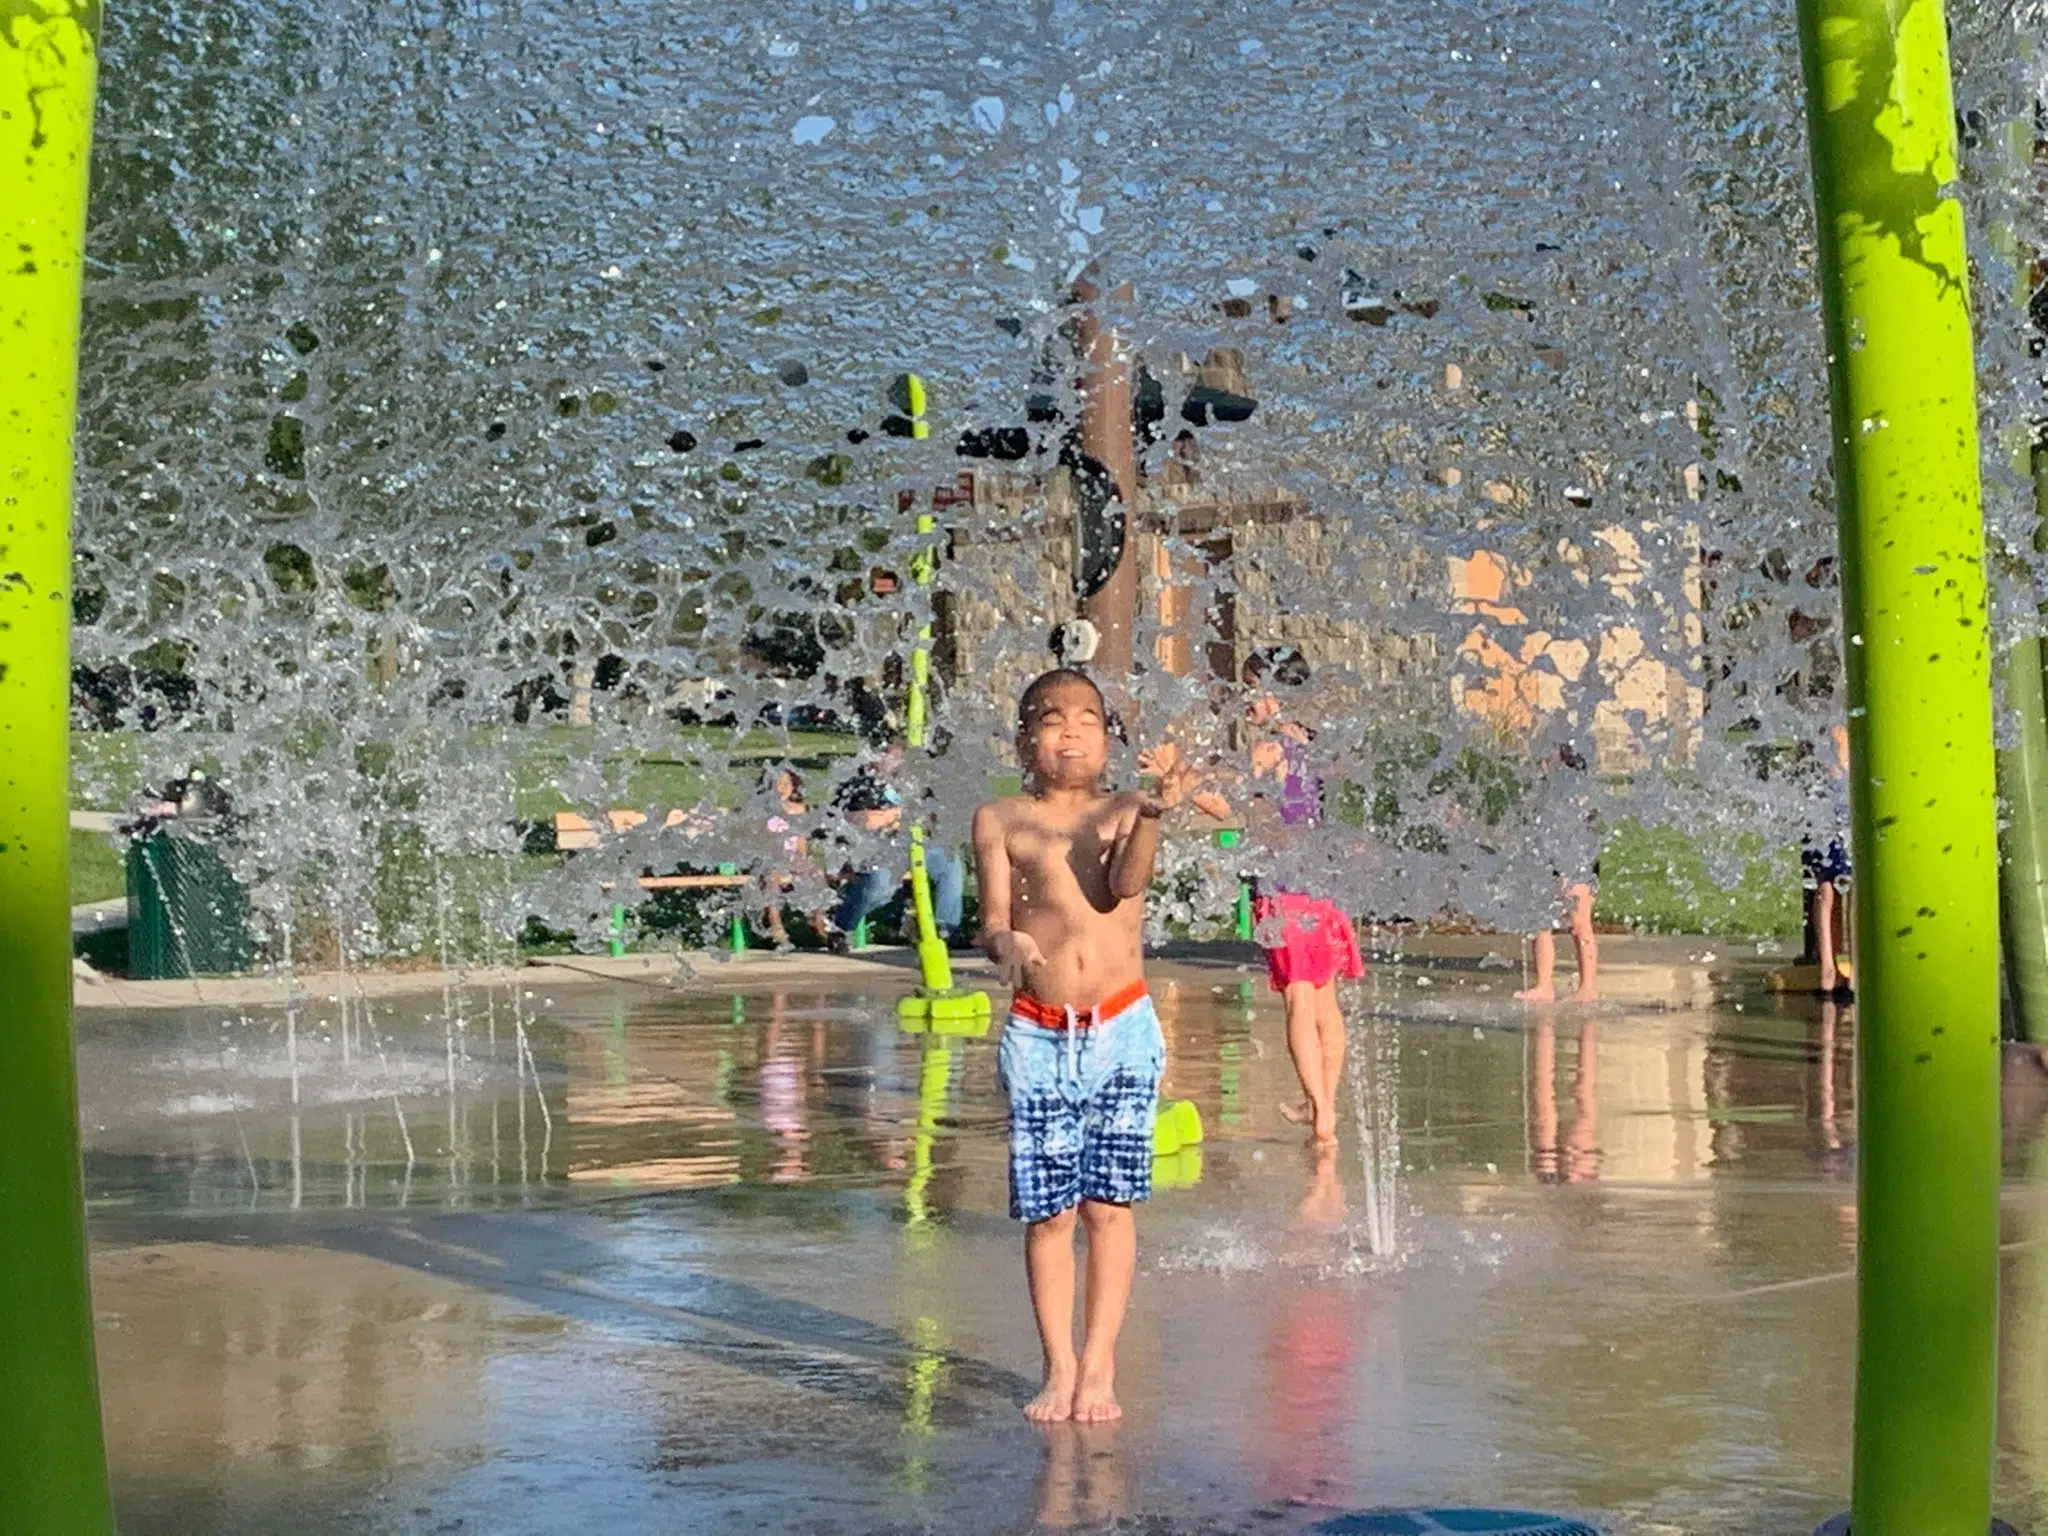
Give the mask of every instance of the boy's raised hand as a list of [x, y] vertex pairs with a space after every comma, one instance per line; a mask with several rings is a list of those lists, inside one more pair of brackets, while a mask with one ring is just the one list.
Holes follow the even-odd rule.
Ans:
[[1156, 747], [1140, 750], [1138, 762], [1141, 773], [1161, 777], [1182, 759], [1177, 744], [1169, 742]]
[[1142, 773], [1152, 776], [1156, 782], [1155, 790], [1144, 798], [1160, 812], [1169, 811], [1191, 798], [1197, 809], [1206, 809], [1202, 802], [1220, 798], [1197, 790], [1199, 778], [1194, 767], [1173, 743], [1167, 743], [1139, 754], [1139, 766]]

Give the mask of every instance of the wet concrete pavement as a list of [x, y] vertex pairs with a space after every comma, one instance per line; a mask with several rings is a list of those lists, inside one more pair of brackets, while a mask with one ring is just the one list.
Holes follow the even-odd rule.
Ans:
[[[1123, 1424], [1033, 1431], [1016, 1415], [1037, 1368], [1016, 1232], [1005, 1216], [1003, 1119], [990, 1040], [929, 1040], [898, 1031], [891, 988], [825, 978], [723, 993], [641, 985], [515, 985], [420, 999], [82, 1015], [81, 1054], [107, 1423], [128, 1532], [1003, 1531], [1112, 1522], [1157, 1531], [1304, 1531], [1341, 1509], [1446, 1502], [1556, 1508], [1634, 1533], [1808, 1531], [1846, 1496], [1853, 1330], [1854, 1011], [1765, 996], [1761, 960], [1672, 956], [1666, 976], [1618, 975], [1619, 1003], [1526, 1011], [1508, 1000], [1516, 979], [1482, 944], [1427, 965], [1384, 965], [1351, 998], [1358, 1080], [1336, 1156], [1317, 1159], [1276, 1109], [1294, 1091], [1277, 1010], [1257, 979], [1228, 966], [1164, 964], [1156, 975], [1171, 1052], [1167, 1093], [1199, 1103], [1210, 1140], [1171, 1162], [1141, 1220], [1141, 1275], [1122, 1354]], [[2008, 1100], [2001, 1509], [2025, 1530], [2048, 1511], [2048, 1077], [2016, 1060]], [[1360, 1127], [1398, 1126], [1398, 1157], [1364, 1157]], [[1396, 1252], [1375, 1257], [1372, 1218], [1392, 1221]]]

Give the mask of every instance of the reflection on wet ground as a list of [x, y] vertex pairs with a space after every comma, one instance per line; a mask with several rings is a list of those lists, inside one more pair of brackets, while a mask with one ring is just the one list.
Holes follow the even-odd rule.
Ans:
[[[1352, 998], [1360, 1076], [1337, 1155], [1317, 1158], [1277, 1113], [1294, 1089], [1273, 1001], [1227, 966], [1164, 966], [1158, 971], [1172, 1095], [1199, 1103], [1210, 1139], [1168, 1163], [1140, 1224], [1143, 1272], [1124, 1346], [1122, 1425], [1031, 1431], [1016, 1416], [1037, 1360], [1004, 1189], [1003, 1119], [990, 1042], [903, 1035], [888, 996], [790, 989], [721, 997], [593, 986], [402, 1007], [314, 1000], [289, 1014], [83, 1016], [81, 1050], [106, 1408], [126, 1531], [402, 1532], [1020, 1530], [1130, 1520], [1146, 1531], [1304, 1530], [1344, 1508], [1450, 1502], [1557, 1508], [1640, 1533], [1806, 1531], [1844, 1501], [1853, 1326], [1854, 1009], [1764, 997], [1754, 975], [1690, 970], [1651, 1000], [1523, 1013], [1487, 970], [1384, 968]], [[2001, 1504], [2023, 1530], [2048, 1509], [2048, 1073], [2010, 1063]], [[1398, 1251], [1374, 1257], [1372, 1221], [1391, 1222]], [[1393, 1156], [1361, 1157], [1358, 1115]]]

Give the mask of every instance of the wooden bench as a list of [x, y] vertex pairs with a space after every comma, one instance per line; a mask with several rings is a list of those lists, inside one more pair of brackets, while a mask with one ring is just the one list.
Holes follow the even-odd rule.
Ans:
[[[727, 864], [715, 873], [660, 875], [641, 875], [636, 882], [644, 890], [714, 889], [744, 886], [749, 878]], [[555, 845], [558, 850], [571, 851], [597, 847], [603, 838], [588, 817], [564, 810], [553, 817]], [[613, 834], [621, 834], [643, 825], [650, 819], [645, 812], [628, 809], [612, 809], [605, 814]], [[684, 824], [688, 818], [682, 810], [670, 810], [661, 825], [666, 828]]]
[[[556, 849], [568, 851], [597, 847], [601, 841], [600, 833], [587, 817], [573, 812], [557, 812], [553, 819]], [[622, 834], [645, 824], [649, 819], [646, 813], [629, 809], [612, 809], [605, 814], [613, 834]], [[689, 818], [681, 809], [668, 811], [662, 824], [664, 829], [685, 824]]]
[[[714, 873], [701, 873], [637, 876], [637, 887], [646, 891], [737, 888], [749, 884], [750, 876], [740, 873], [734, 864], [725, 863]], [[603, 837], [589, 818], [572, 811], [555, 812], [553, 823], [555, 846], [561, 852], [599, 847]], [[617, 807], [604, 814], [613, 834], [622, 834], [646, 824], [649, 818], [645, 812]], [[731, 946], [736, 953], [746, 949], [745, 915], [736, 912], [732, 917]], [[624, 907], [614, 909], [612, 953], [623, 953]], [[662, 824], [664, 829], [687, 823], [689, 816], [679, 808], [667, 812]], [[863, 919], [851, 937], [856, 946], [864, 944], [868, 924]], [[610, 881], [601, 888], [612, 889]]]

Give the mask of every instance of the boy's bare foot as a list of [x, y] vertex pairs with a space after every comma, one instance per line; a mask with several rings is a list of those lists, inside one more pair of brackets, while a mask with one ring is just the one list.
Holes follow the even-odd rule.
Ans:
[[1079, 1383], [1072, 1395], [1071, 1418], [1078, 1423], [1101, 1423], [1121, 1418], [1122, 1410], [1115, 1397], [1114, 1384], [1114, 1363], [1099, 1368], [1087, 1367], [1081, 1373]]
[[1299, 1125], [1311, 1125], [1314, 1118], [1313, 1105], [1305, 1100], [1298, 1104], [1283, 1103], [1278, 1106], [1280, 1115], [1290, 1124]]
[[1573, 992], [1572, 1001], [1579, 1003], [1599, 1001], [1599, 995], [1596, 988], [1582, 987]]
[[1556, 999], [1554, 985], [1540, 985], [1517, 991], [1514, 995], [1515, 1000], [1523, 1002], [1554, 1002]]
[[1313, 1120], [1313, 1141], [1319, 1145], [1334, 1145], [1337, 1139], [1336, 1118], [1335, 1106], [1332, 1104], [1326, 1108], [1318, 1111]]
[[1076, 1395], [1075, 1386], [1077, 1370], [1075, 1362], [1071, 1359], [1048, 1366], [1044, 1385], [1040, 1393], [1025, 1405], [1023, 1412], [1027, 1420], [1037, 1423], [1050, 1423], [1064, 1421], [1072, 1417]]

